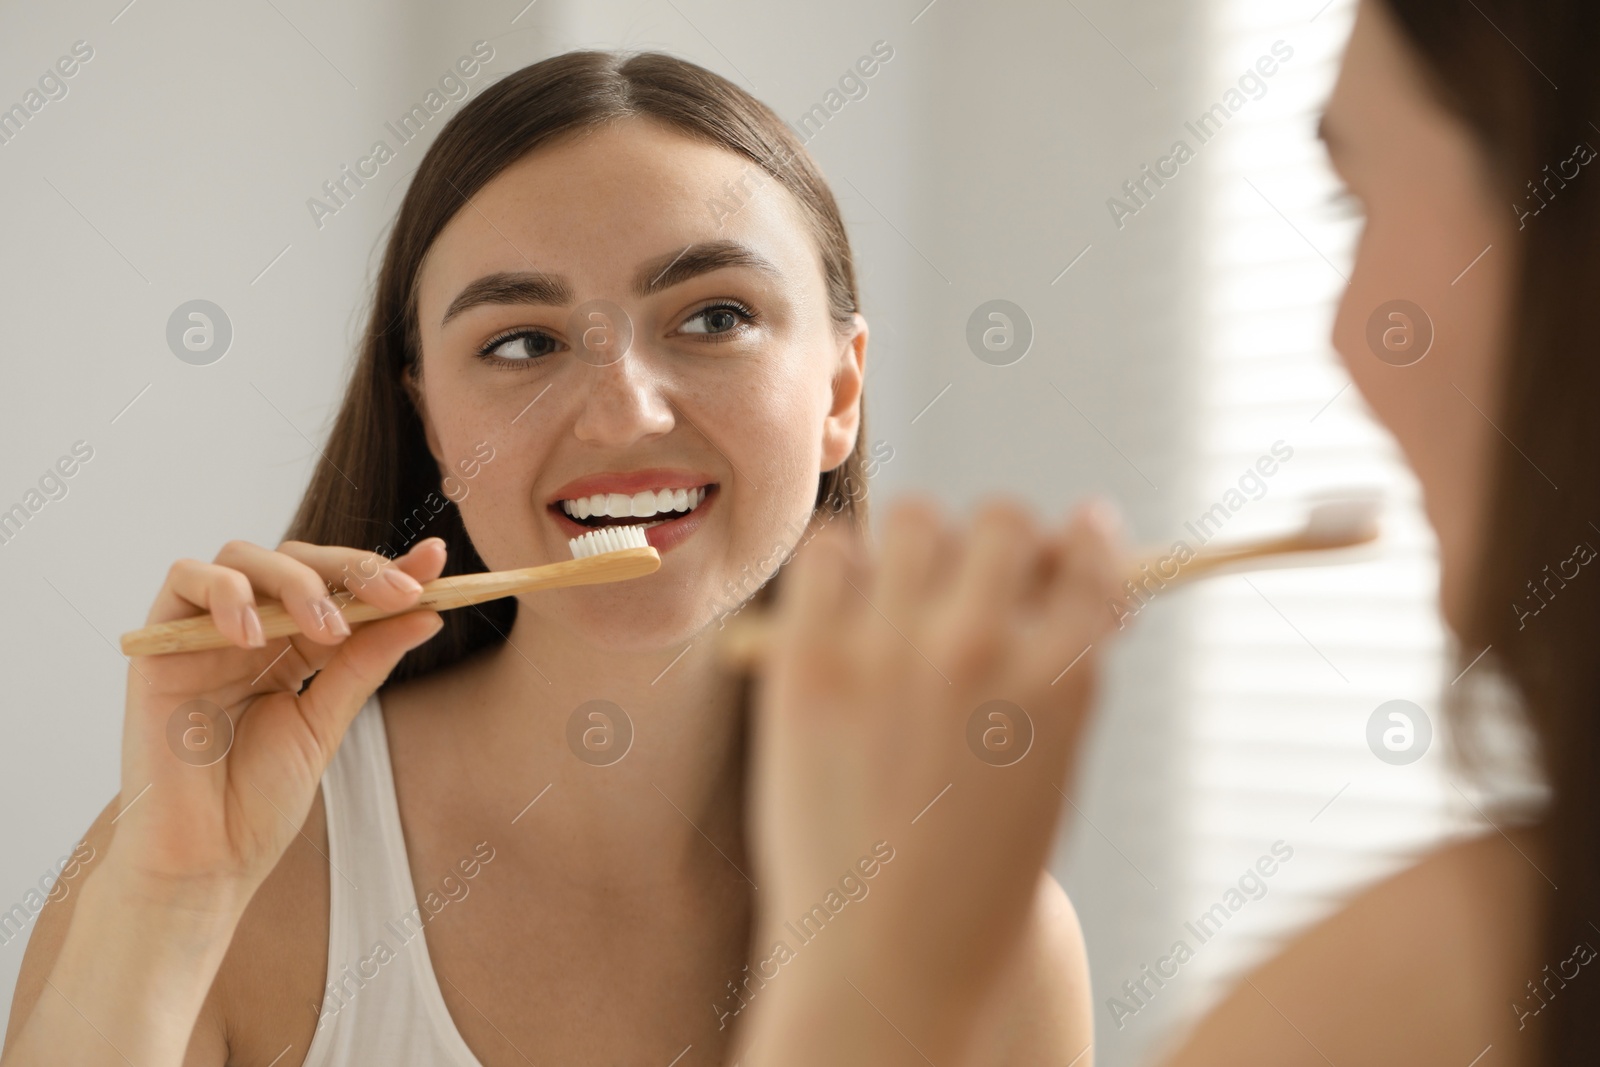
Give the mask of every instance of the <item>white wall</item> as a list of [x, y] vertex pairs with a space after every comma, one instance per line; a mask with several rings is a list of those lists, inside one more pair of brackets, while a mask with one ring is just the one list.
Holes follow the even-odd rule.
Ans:
[[[275, 545], [304, 486], [344, 375], [376, 240], [421, 149], [410, 145], [344, 210], [317, 229], [305, 204], [339, 168], [365, 154], [384, 121], [413, 103], [471, 40], [434, 40], [378, 2], [221, 5], [189, 0], [7, 5], [0, 15], [0, 99], [7, 108], [80, 39], [94, 55], [0, 152], [0, 199], [6, 206], [0, 252], [0, 368], [0, 510], [21, 501], [49, 466], [82, 439], [94, 455], [0, 552], [0, 659], [5, 671], [4, 742], [0, 746], [0, 912], [19, 902], [116, 792], [126, 662], [115, 647], [116, 635], [141, 623], [170, 562], [184, 555], [208, 559], [232, 536]], [[208, 367], [185, 364], [166, 345], [166, 321], [178, 305], [200, 297], [223, 307], [235, 333], [227, 356]], [[19, 937], [0, 947], [0, 990], [8, 999], [24, 944]]]

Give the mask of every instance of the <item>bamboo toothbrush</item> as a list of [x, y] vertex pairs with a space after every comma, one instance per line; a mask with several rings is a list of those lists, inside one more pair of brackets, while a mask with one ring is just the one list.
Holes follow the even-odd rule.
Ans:
[[[1329, 563], [1342, 561], [1334, 558], [1288, 561], [1284, 558], [1303, 553], [1324, 553], [1369, 543], [1378, 538], [1381, 501], [1375, 494], [1320, 503], [1311, 508], [1302, 527], [1292, 533], [1265, 538], [1247, 540], [1215, 548], [1202, 547], [1170, 577], [1158, 569], [1158, 564], [1173, 562], [1170, 551], [1146, 550], [1135, 554], [1125, 568], [1125, 578], [1137, 586], [1153, 572], [1163, 587], [1228, 571], [1238, 571], [1304, 563]], [[771, 618], [760, 614], [733, 618], [719, 636], [718, 650], [726, 664], [749, 667], [765, 653], [773, 636]]]
[[[1285, 560], [1280, 558], [1308, 552], [1327, 552], [1374, 542], [1379, 535], [1378, 515], [1381, 508], [1381, 498], [1373, 494], [1328, 501], [1311, 506], [1302, 528], [1287, 534], [1241, 541], [1215, 548], [1202, 548], [1170, 578], [1158, 572], [1158, 576], [1167, 583], [1180, 583], [1221, 572], [1286, 566], [1343, 562], [1343, 559]], [[1171, 553], [1146, 551], [1136, 556], [1127, 576], [1137, 584], [1146, 574], [1145, 569], [1169, 558]]]
[[[352, 601], [341, 607], [341, 615], [351, 625], [417, 610], [450, 610], [523, 592], [622, 581], [650, 574], [660, 568], [660, 555], [648, 542], [641, 527], [615, 526], [594, 530], [570, 541], [573, 560], [520, 569], [443, 577], [426, 583], [418, 601], [403, 612], [385, 611], [363, 601]], [[228, 647], [234, 644], [217, 630], [212, 615], [206, 614], [152, 625], [123, 634], [119, 642], [124, 655], [154, 655]], [[265, 638], [272, 639], [304, 632], [277, 601], [258, 600], [257, 609]]]

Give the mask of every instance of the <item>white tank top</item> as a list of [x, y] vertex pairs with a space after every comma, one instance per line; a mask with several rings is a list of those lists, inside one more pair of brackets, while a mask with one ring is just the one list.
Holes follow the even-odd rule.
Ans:
[[330, 871], [330, 910], [326, 986], [317, 1028], [303, 1067], [351, 1067], [358, 1064], [382, 1064], [386, 1067], [483, 1067], [460, 1035], [448, 1011], [432, 965], [423, 930], [428, 914], [419, 907], [410, 874], [381, 706], [375, 693], [357, 714], [320, 782], [326, 814]]

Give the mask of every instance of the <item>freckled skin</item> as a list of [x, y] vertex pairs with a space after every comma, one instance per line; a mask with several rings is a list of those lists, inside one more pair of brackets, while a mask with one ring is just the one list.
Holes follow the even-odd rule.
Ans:
[[[658, 648], [683, 642], [710, 621], [744, 566], [792, 544], [811, 511], [819, 473], [842, 462], [854, 442], [856, 408], [851, 403], [835, 418], [834, 376], [843, 368], [847, 402], [865, 345], [865, 324], [842, 336], [829, 317], [819, 254], [794, 198], [743, 159], [643, 120], [630, 120], [535, 152], [497, 176], [448, 224], [431, 249], [421, 277], [419, 305], [423, 350], [421, 394], [436, 456], [458, 457], [486, 438], [497, 450], [461, 511], [487, 567], [498, 570], [569, 558], [566, 533], [545, 512], [553, 491], [577, 476], [650, 467], [680, 467], [705, 472], [721, 489], [703, 528], [669, 553], [657, 575], [621, 586], [524, 598], [513, 638], [553, 639], [555, 629], [615, 648]], [[464, 285], [486, 273], [533, 269], [563, 275], [579, 303], [603, 298], [622, 307], [633, 326], [632, 350], [612, 366], [595, 367], [570, 353], [569, 307], [479, 306], [439, 326], [444, 309]], [[749, 267], [722, 268], [641, 300], [631, 292], [638, 264], [716, 238], [746, 243], [778, 267], [779, 278]], [[534, 366], [489, 367], [473, 357], [480, 346], [515, 327], [541, 328], [562, 341], [560, 349]], [[722, 297], [751, 306], [758, 316], [718, 341], [682, 332], [686, 319]], [[753, 190], [734, 213], [710, 210], [729, 181]], [[525, 354], [515, 343], [498, 351]]]

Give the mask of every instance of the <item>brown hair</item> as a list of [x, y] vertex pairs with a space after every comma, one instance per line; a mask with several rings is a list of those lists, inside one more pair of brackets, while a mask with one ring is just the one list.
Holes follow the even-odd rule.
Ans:
[[[694, 64], [661, 53], [623, 54], [579, 50], [532, 64], [488, 86], [447, 123], [422, 160], [389, 235], [360, 351], [329, 439], [286, 536], [293, 540], [368, 548], [396, 556], [422, 537], [440, 536], [449, 547], [445, 575], [485, 571], [426, 443], [420, 419], [402, 381], [420, 365], [415, 288], [427, 250], [452, 217], [500, 171], [539, 147], [620, 119], [642, 116], [665, 124], [685, 135], [745, 157], [793, 194], [805, 213], [820, 251], [832, 319], [842, 331], [852, 322], [860, 301], [848, 239], [835, 201], [819, 170], [796, 136], [771, 110], [734, 84]], [[443, 614], [444, 627], [435, 638], [407, 654], [387, 680], [391, 684], [436, 670], [503, 640], [515, 618], [516, 600], [510, 598]], [[815, 510], [860, 525], [864, 520], [864, 422], [848, 459], [820, 476]], [[758, 594], [767, 599], [774, 582]]]
[[[1600, 144], [1591, 116], [1600, 115], [1600, 70], [1591, 53], [1600, 36], [1600, 7], [1591, 0], [1476, 0], [1471, 9], [1454, 0], [1387, 0], [1443, 103], [1469, 125], [1484, 149], [1495, 191], [1516, 215], [1549, 201], [1519, 229], [1521, 273], [1514, 287], [1512, 338], [1501, 369], [1499, 428], [1511, 443], [1499, 449], [1484, 520], [1486, 537], [1476, 574], [1470, 621], [1462, 628], [1462, 669], [1480, 651], [1514, 686], [1538, 745], [1551, 800], [1540, 821], [1546, 847], [1539, 871], [1558, 887], [1543, 919], [1543, 955], [1553, 967], [1573, 955], [1576, 942], [1600, 939], [1589, 919], [1600, 913], [1600, 577], [1561, 577], [1558, 566], [1600, 542], [1600, 485], [1593, 457], [1600, 454], [1600, 420], [1592, 410], [1600, 391], [1600, 353], [1588, 309], [1600, 288], [1600, 174], [1560, 174], [1579, 146]], [[1540, 1026], [1546, 1064], [1589, 1062], [1600, 1047], [1600, 981], [1565, 985]]]

